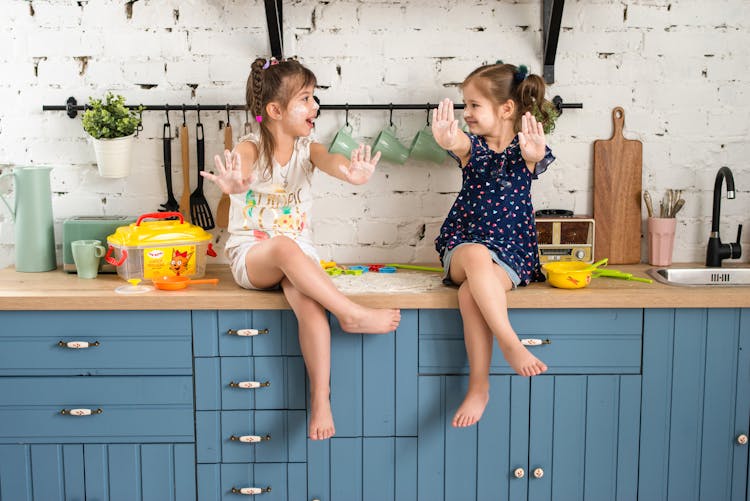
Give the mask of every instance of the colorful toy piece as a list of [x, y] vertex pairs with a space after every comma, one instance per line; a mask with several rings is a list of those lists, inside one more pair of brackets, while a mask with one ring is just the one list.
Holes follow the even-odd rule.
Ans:
[[350, 271], [357, 271], [361, 272], [359, 274], [365, 273], [369, 272], [369, 266], [357, 265], [352, 265], [348, 267], [349, 272]]
[[337, 263], [333, 261], [330, 261], [320, 260], [320, 264], [323, 269], [328, 269], [332, 268], [337, 267]]
[[378, 269], [379, 274], [380, 273], [396, 273], [396, 271], [397, 271], [395, 267], [385, 266], [383, 266]]
[[341, 275], [344, 271], [343, 269], [337, 266], [330, 266], [332, 267], [325, 268], [325, 272], [330, 276], [336, 276]]

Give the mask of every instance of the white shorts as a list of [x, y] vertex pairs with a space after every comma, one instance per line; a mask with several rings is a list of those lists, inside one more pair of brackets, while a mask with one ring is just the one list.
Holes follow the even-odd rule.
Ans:
[[[253, 285], [249, 280], [246, 267], [246, 255], [249, 250], [265, 240], [255, 240], [255, 241], [243, 243], [225, 250], [230, 263], [230, 268], [235, 282], [242, 288], [253, 290], [271, 290], [280, 288], [278, 284], [269, 288], [260, 288]], [[310, 244], [306, 242], [295, 241], [304, 253], [308, 256], [318, 265], [320, 261], [316, 249]]]

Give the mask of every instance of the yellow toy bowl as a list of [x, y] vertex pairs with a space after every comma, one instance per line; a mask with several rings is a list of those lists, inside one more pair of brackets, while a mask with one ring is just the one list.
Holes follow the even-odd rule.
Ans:
[[544, 264], [542, 268], [546, 273], [549, 282], [553, 287], [568, 289], [576, 289], [586, 287], [591, 281], [592, 275], [591, 264], [580, 262], [560, 262], [556, 263], [550, 263]]

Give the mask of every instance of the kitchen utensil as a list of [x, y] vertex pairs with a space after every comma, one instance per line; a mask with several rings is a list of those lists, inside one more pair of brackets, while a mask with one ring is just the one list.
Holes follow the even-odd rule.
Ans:
[[76, 267], [76, 271], [79, 278], [89, 279], [93, 279], [97, 277], [98, 271], [100, 266], [101, 258], [105, 255], [106, 249], [99, 240], [76, 240], [71, 243], [71, 249]]
[[352, 152], [356, 150], [359, 146], [359, 143], [352, 137], [353, 129], [351, 125], [347, 124], [338, 130], [331, 143], [327, 151], [332, 154], [338, 154], [342, 155], [350, 160]]
[[[189, 159], [189, 136], [188, 129], [184, 120], [180, 130], [183, 183], [183, 189], [179, 203], [180, 211], [185, 218], [190, 217], [190, 177], [189, 172], [190, 168]], [[183, 119], [184, 117], [184, 110], [183, 112]]]
[[437, 272], [442, 273], [444, 268], [440, 267], [433, 267], [413, 265], [403, 264], [399, 264], [391, 263], [384, 266], [401, 269], [407, 269], [411, 270], [424, 271]]
[[178, 290], [186, 288], [190, 284], [211, 284], [215, 285], [218, 284], [219, 278], [205, 279], [190, 279], [189, 277], [179, 276], [166, 276], [159, 278], [153, 278], [152, 281], [155, 287], [162, 290]]
[[203, 193], [203, 177], [199, 174], [204, 170], [205, 158], [204, 133], [202, 124], [199, 117], [196, 125], [197, 161], [197, 187], [190, 195], [190, 211], [192, 223], [201, 227], [206, 230], [211, 229], [215, 227], [214, 220], [208, 202]]
[[644, 190], [643, 195], [644, 201], [647, 209], [648, 217], [654, 217], [653, 210], [653, 204], [652, 199], [649, 192], [646, 190]]
[[608, 258], [604, 258], [594, 263], [589, 265], [581, 270], [582, 271], [593, 271], [602, 266], [606, 266], [608, 262]]
[[[51, 167], [38, 167], [16, 167], [12, 169], [15, 197], [14, 208], [12, 208], [1, 194], [0, 198], [10, 212], [14, 221], [15, 267], [16, 271], [23, 272], [42, 272], [56, 269], [56, 261], [50, 181], [50, 175]], [[10, 175], [10, 170], [0, 174], [0, 178]]]
[[[230, 201], [228, 194], [222, 192], [217, 208], [216, 221], [216, 225], [220, 228], [228, 228]], [[227, 110], [227, 120], [224, 131], [224, 146], [225, 150], [233, 151], [233, 134], [232, 127], [229, 121], [229, 113]]]
[[[108, 236], [114, 233], [118, 227], [125, 226], [136, 221], [136, 217], [112, 215], [110, 216], [75, 216], [67, 219], [63, 222], [62, 229], [62, 235], [63, 241], [62, 248], [63, 270], [67, 272], [76, 272], [76, 267], [73, 258], [71, 247], [72, 242], [78, 240], [98, 240], [101, 242], [106, 242]], [[100, 265], [99, 273], [116, 273], [116, 268], [105, 262]]]
[[378, 135], [375, 140], [371, 151], [373, 156], [380, 151], [383, 159], [391, 163], [404, 164], [409, 156], [409, 150], [397, 139], [395, 126], [389, 125], [384, 128]]
[[179, 205], [173, 193], [172, 182], [171, 151], [171, 126], [167, 118], [167, 122], [163, 125], [163, 151], [164, 169], [167, 194], [167, 200], [164, 204], [160, 204], [161, 208], [158, 210], [161, 212], [175, 212], [179, 210]]
[[127, 281], [129, 285], [118, 286], [115, 290], [115, 292], [121, 294], [136, 294], [148, 292], [152, 291], [154, 289], [152, 286], [144, 285], [140, 284], [141, 280], [142, 279], [134, 278], [132, 279], [128, 279]]
[[630, 273], [626, 273], [621, 271], [609, 269], [599, 269], [592, 272], [592, 277], [606, 277], [640, 282], [647, 283], [653, 283], [653, 280], [646, 278], [637, 277]]
[[594, 217], [596, 222], [595, 259], [607, 256], [610, 264], [630, 264], [640, 262], [641, 214], [640, 198], [642, 182], [642, 142], [635, 140], [628, 140], [623, 137], [624, 111], [622, 107], [617, 107], [612, 110], [613, 134], [609, 140], [598, 140], [594, 142]]
[[591, 281], [592, 272], [587, 270], [591, 265], [587, 263], [579, 262], [558, 262], [544, 264], [542, 267], [547, 274], [548, 281], [553, 287], [568, 289], [576, 289], [586, 287]]
[[[189, 277], [202, 277], [205, 271], [206, 256], [217, 256], [211, 245], [212, 235], [201, 228], [185, 222], [180, 212], [166, 213], [157, 212], [141, 215], [135, 223], [117, 229], [114, 234], [107, 237], [109, 249], [105, 257], [106, 261], [117, 268], [118, 275], [127, 280], [132, 278], [149, 279], [170, 275], [177, 275]], [[147, 219], [160, 219], [157, 221], [144, 221]]]
[[668, 266], [672, 264], [672, 258], [676, 227], [676, 219], [672, 217], [666, 217], [664, 218], [648, 218], [647, 223], [647, 235], [649, 258], [648, 263], [654, 266]]
[[682, 209], [685, 203], [685, 199], [681, 198], [676, 201], [676, 202], [673, 208], [672, 209], [671, 217], [675, 217], [678, 212]]
[[252, 125], [249, 120], [248, 110], [246, 108], [245, 112], [244, 133], [245, 136], [251, 133], [252, 131]]

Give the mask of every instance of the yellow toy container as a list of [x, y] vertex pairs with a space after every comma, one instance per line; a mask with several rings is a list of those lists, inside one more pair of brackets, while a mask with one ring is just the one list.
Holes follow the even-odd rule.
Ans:
[[583, 262], [557, 262], [544, 264], [542, 267], [546, 273], [548, 282], [553, 286], [558, 288], [575, 289], [586, 287], [590, 283], [593, 269], [591, 264]]
[[[193, 278], [201, 277], [205, 274], [206, 255], [216, 256], [211, 244], [212, 235], [201, 228], [185, 222], [183, 216], [178, 212], [142, 214], [135, 223], [117, 228], [114, 234], [107, 236], [108, 249], [105, 260], [117, 268], [118, 275], [127, 280], [136, 278], [146, 280], [163, 277], [178, 276]], [[144, 219], [161, 219], [158, 221], [144, 221]], [[166, 219], [175, 217], [179, 219]]]

